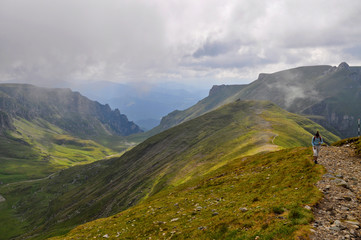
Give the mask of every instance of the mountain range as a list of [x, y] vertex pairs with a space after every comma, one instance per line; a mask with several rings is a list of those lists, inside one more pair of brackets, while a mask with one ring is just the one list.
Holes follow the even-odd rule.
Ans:
[[[360, 99], [361, 79], [360, 68], [341, 63], [338, 67], [326, 66], [302, 67], [269, 74], [260, 74], [257, 80], [249, 84], [213, 86], [208, 96], [186, 110], [172, 112], [163, 118], [159, 126], [144, 134], [138, 127], [118, 111], [88, 99], [68, 89], [43, 89], [28, 85], [3, 85], [4, 91], [0, 91], [1, 151], [0, 160], [3, 167], [0, 176], [6, 184], [0, 184], [0, 235], [5, 239], [44, 239], [55, 236], [59, 239], [119, 238], [130, 239], [158, 238], [202, 239], [290, 239], [307, 237], [312, 216], [309, 206], [316, 204], [323, 197], [314, 184], [325, 174], [322, 166], [314, 165], [311, 161], [310, 139], [316, 130], [320, 131], [327, 145], [336, 141], [342, 137], [352, 135], [360, 111], [357, 107]], [[137, 140], [148, 138], [135, 146], [130, 141]], [[16, 171], [23, 168], [22, 174]], [[35, 171], [34, 177], [28, 174]], [[123, 154], [116, 154], [127, 149]]]
[[117, 110], [113, 110], [108, 106], [88, 99], [77, 92], [73, 92], [69, 89], [55, 89], [41, 88], [26, 84], [0, 84], [0, 160], [1, 166], [0, 175], [0, 182], [5, 183], [22, 180], [34, 179], [44, 177], [61, 168], [78, 164], [88, 163], [122, 151], [129, 147], [128, 141], [124, 137], [128, 135], [141, 132], [140, 128]]
[[109, 104], [113, 108], [117, 108], [129, 118], [142, 128], [149, 130], [158, 125], [159, 125], [161, 118], [175, 109], [185, 109], [195, 104], [199, 99], [204, 98], [207, 94], [207, 88], [197, 88], [175, 83], [147, 84], [141, 82], [137, 84], [125, 84], [102, 81], [96, 81], [98, 82], [82, 83], [68, 83], [63, 85], [81, 92], [84, 95], [90, 98], [105, 104]]
[[[64, 233], [73, 227], [84, 222], [111, 215], [142, 202], [164, 190], [183, 185], [212, 173], [236, 160], [248, 156], [291, 147], [309, 145], [312, 129], [319, 129], [324, 133], [324, 137], [327, 142], [332, 142], [340, 139], [322, 127], [304, 117], [287, 112], [269, 101], [236, 101], [189, 121], [183, 123], [154, 136], [141, 143], [121, 156], [93, 163], [66, 169], [36, 184], [15, 184], [1, 188], [1, 194], [7, 198], [8, 207], [2, 211], [10, 211], [8, 218], [23, 228], [14, 230], [16, 234], [22, 233], [21, 237], [34, 237], [40, 239]], [[12, 210], [8, 208], [15, 206]]]
[[335, 134], [341, 137], [351, 137], [357, 135], [357, 121], [361, 116], [361, 108], [358, 107], [361, 100], [361, 67], [350, 67], [347, 63], [343, 62], [337, 67], [325, 65], [317, 66], [300, 67], [269, 74], [260, 74], [257, 80], [249, 84], [243, 85], [226, 85], [214, 86], [210, 91], [208, 96], [193, 106], [183, 111], [173, 111], [162, 119], [160, 125], [151, 131], [152, 135], [156, 133], [185, 121], [201, 115], [227, 103], [240, 99], [268, 100], [291, 112], [305, 115], [324, 126]]

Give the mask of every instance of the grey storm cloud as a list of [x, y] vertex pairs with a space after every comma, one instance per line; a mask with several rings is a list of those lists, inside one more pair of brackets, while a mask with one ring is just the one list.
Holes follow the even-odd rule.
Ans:
[[223, 1], [209, 0], [192, 1], [188, 0], [171, 1], [165, 0], [51, 0], [0, 0], [0, 82], [15, 81], [50, 83], [66, 80], [109, 80], [118, 82], [141, 81], [161, 81], [165, 80], [184, 81], [188, 79], [220, 78], [219, 82], [225, 78], [254, 80], [260, 71], [269, 72], [302, 65], [327, 64], [335, 65], [345, 60], [352, 65], [361, 64], [361, 54], [359, 42], [361, 30], [357, 25], [361, 20], [361, 2], [357, 0], [342, 1], [336, 0], [297, 0], [293, 1], [279, 0], [272, 1], [260, 0], [249, 1], [243, 0], [227, 0]]
[[192, 56], [196, 58], [199, 58], [205, 56], [216, 56], [228, 53], [229, 51], [235, 52], [239, 49], [240, 45], [239, 41], [235, 41], [227, 42], [216, 41], [212, 42], [213, 41], [207, 41], [206, 43], [194, 52]]

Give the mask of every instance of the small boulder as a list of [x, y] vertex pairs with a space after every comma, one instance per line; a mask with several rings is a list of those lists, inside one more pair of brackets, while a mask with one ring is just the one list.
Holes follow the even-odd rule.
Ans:
[[245, 207], [239, 209], [243, 212], [247, 212], [249, 210]]

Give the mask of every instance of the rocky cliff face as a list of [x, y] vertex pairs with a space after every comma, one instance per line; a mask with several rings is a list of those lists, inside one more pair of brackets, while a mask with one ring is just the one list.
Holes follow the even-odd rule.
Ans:
[[14, 128], [14, 127], [12, 123], [11, 119], [6, 112], [0, 111], [0, 134], [6, 129], [13, 130]]
[[[125, 136], [135, 133], [141, 132], [140, 128], [132, 122], [128, 121], [127, 117], [119, 112], [119, 110], [113, 110], [107, 105], [103, 105], [97, 102], [88, 99], [77, 92], [73, 92], [69, 89], [55, 89], [41, 88], [30, 85], [22, 84], [0, 84], [0, 110], [7, 114], [10, 118], [23, 118], [29, 121], [40, 118], [58, 126], [63, 129], [74, 134], [82, 136], [91, 135], [113, 134]], [[7, 127], [3, 118], [3, 128]]]

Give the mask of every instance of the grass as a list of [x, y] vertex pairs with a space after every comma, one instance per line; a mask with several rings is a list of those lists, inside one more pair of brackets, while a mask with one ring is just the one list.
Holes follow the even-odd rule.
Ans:
[[34, 122], [30, 122], [23, 119], [15, 119], [14, 124], [16, 131], [6, 133], [5, 135], [0, 136], [0, 161], [1, 165], [0, 176], [0, 182], [7, 183], [42, 178], [60, 169], [79, 164], [89, 163], [104, 158], [109, 155], [115, 154], [116, 152], [97, 143], [91, 140], [84, 140], [66, 134], [66, 132], [47, 122], [39, 119]]
[[[231, 163], [243, 157], [295, 146], [309, 145], [311, 134], [298, 123], [305, 121], [303, 125], [308, 126], [303, 117], [290, 114], [271, 103], [266, 101], [240, 101], [225, 106], [163, 132], [148, 139], [124, 154], [120, 158], [115, 157], [107, 160], [65, 170], [56, 175], [51, 179], [47, 179], [36, 184], [16, 186], [9, 188], [0, 188], [0, 193], [6, 197], [17, 192], [23, 193], [18, 199], [17, 213], [27, 221], [29, 227], [24, 229], [22, 233], [27, 233], [26, 237], [40, 234], [37, 239], [61, 234], [84, 222], [111, 215], [129, 208], [141, 202], [145, 202], [168, 187], [176, 188], [214, 173], [220, 169], [229, 167]], [[320, 129], [320, 125], [314, 124], [315, 128]], [[61, 141], [67, 142], [72, 141], [66, 139]], [[275, 205], [280, 207], [280, 202]]]
[[[34, 200], [32, 209], [41, 209], [46, 210], [48, 201], [55, 199], [62, 186], [57, 186], [53, 188], [51, 193], [45, 194], [41, 191], [37, 192], [40, 201], [36, 200], [32, 195], [35, 190], [43, 187], [40, 180], [35, 182], [32, 180], [42, 179], [62, 169], [77, 165], [86, 164], [106, 158], [111, 155], [120, 155], [119, 153], [92, 140], [85, 140], [71, 136], [59, 128], [41, 119], [31, 122], [21, 119], [15, 119], [14, 124], [16, 131], [8, 132], [0, 136], [0, 193], [6, 195], [7, 202], [0, 203], [0, 239], [6, 239], [24, 233], [29, 225], [29, 221], [19, 215], [19, 210], [15, 208], [19, 201], [23, 201], [28, 202]], [[122, 137], [122, 142], [113, 143], [114, 148], [123, 151], [127, 148]], [[37, 219], [43, 219], [45, 215], [37, 215]], [[9, 182], [12, 186], [6, 186]], [[113, 140], [121, 139], [114, 137]], [[62, 189], [65, 191], [70, 189]]]
[[311, 153], [310, 148], [296, 148], [236, 159], [215, 172], [176, 187], [171, 187], [150, 198], [136, 206], [111, 217], [98, 220], [79, 226], [66, 235], [54, 239], [85, 239], [102, 238], [105, 234], [111, 239], [253, 239], [258, 236], [262, 239], [295, 239], [296, 235], [301, 234], [313, 218], [311, 211], [305, 209], [304, 205], [313, 205], [321, 198], [321, 194], [314, 185], [323, 173], [322, 167], [313, 165], [309, 160]]

